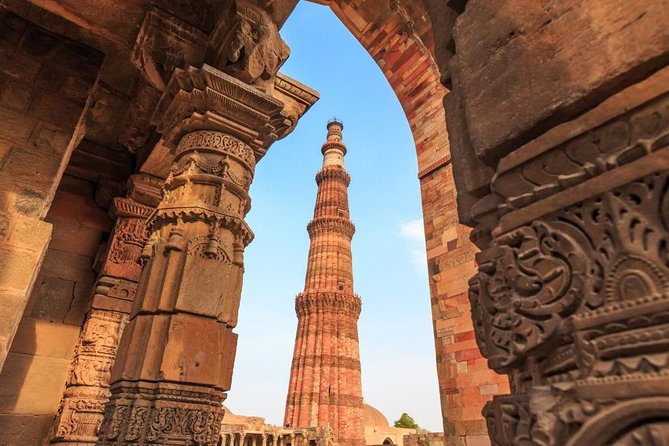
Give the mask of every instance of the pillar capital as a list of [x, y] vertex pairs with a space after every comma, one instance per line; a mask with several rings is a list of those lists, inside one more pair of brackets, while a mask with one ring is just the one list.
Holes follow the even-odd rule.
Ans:
[[167, 147], [176, 148], [182, 136], [189, 132], [201, 130], [217, 131], [236, 138], [251, 147], [257, 160], [262, 157], [271, 143], [278, 139], [291, 124], [282, 113], [284, 106], [283, 102], [209, 65], [205, 65], [201, 68], [190, 67], [184, 70], [176, 69], [157, 107], [152, 119], [158, 130], [163, 136], [164, 143]]

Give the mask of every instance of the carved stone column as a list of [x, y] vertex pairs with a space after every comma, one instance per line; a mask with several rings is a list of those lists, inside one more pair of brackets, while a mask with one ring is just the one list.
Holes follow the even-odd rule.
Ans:
[[174, 149], [175, 158], [164, 186], [164, 198], [148, 221], [151, 232], [147, 263], [144, 267], [130, 321], [122, 340], [117, 361], [112, 372], [111, 398], [100, 433], [99, 445], [126, 444], [216, 444], [220, 431], [225, 393], [230, 387], [237, 337], [232, 330], [236, 326], [242, 281], [244, 248], [254, 237], [244, 218], [250, 207], [248, 192], [254, 173], [256, 161], [292, 123], [283, 114], [283, 102], [207, 65], [200, 69], [176, 70], [156, 110], [154, 120], [166, 146]]
[[[478, 225], [472, 239], [483, 249], [477, 256], [480, 271], [470, 282], [470, 298], [478, 344], [491, 369], [509, 375], [511, 395], [495, 396], [484, 409], [493, 446], [539, 445], [544, 446], [666, 446], [669, 430], [669, 66], [642, 69], [645, 55], [632, 52], [651, 50], [650, 39], [626, 50], [624, 67], [615, 66], [619, 59], [605, 57], [593, 65], [590, 56], [614, 45], [608, 40], [585, 39], [579, 34], [578, 43], [541, 48], [543, 60], [551, 61], [548, 70], [567, 64], [588, 66], [588, 74], [616, 77], [605, 89], [589, 92], [584, 80], [571, 77], [582, 70], [571, 69], [566, 79], [556, 75], [554, 84], [541, 89], [558, 93], [559, 107], [532, 103], [540, 113], [558, 109], [564, 122], [547, 130], [525, 123], [524, 133], [516, 129], [518, 139], [485, 151], [485, 139], [497, 135], [500, 123], [488, 124], [484, 111], [500, 112], [497, 93], [487, 96], [477, 88], [475, 98], [485, 98], [489, 106], [476, 109], [477, 121], [468, 129], [478, 157], [496, 169], [489, 193], [471, 207], [471, 215]], [[587, 32], [623, 30], [630, 35], [653, 31], [664, 35], [660, 49], [669, 55], [666, 27], [652, 15], [662, 7], [654, 1], [619, 5], [619, 9], [603, 1]], [[518, 125], [532, 110], [519, 94], [542, 83], [516, 89], [512, 82], [503, 103], [517, 102], [512, 119], [502, 120], [504, 125]], [[547, 69], [519, 61], [524, 70], [518, 79], [549, 79], [531, 70]], [[577, 91], [591, 94], [577, 113], [567, 107]], [[459, 23], [478, 17], [470, 1]], [[471, 109], [473, 98], [459, 89], [456, 97]], [[546, 25], [548, 12], [536, 6], [538, 21]], [[531, 34], [522, 36], [527, 42], [550, 41]], [[563, 48], [573, 49], [569, 61], [560, 60]], [[596, 10], [576, 1], [562, 6]], [[509, 56], [495, 46], [495, 58]], [[477, 23], [494, 30], [489, 19]], [[590, 52], [581, 52], [584, 41], [591, 45]], [[506, 17], [503, 10], [495, 9], [495, 17]], [[486, 72], [481, 78], [496, 78], [494, 73]], [[634, 61], [638, 65], [633, 73], [627, 71]], [[623, 38], [612, 32], [605, 39]], [[620, 25], [624, 19], [634, 31]], [[522, 30], [540, 29], [524, 24]], [[452, 134], [462, 130], [451, 124]], [[542, 126], [551, 120], [542, 115]], [[639, 17], [650, 17], [641, 25]], [[621, 16], [612, 21], [613, 11]]]
[[95, 287], [90, 310], [81, 332], [79, 342], [76, 347], [71, 372], [55, 423], [51, 442], [61, 444], [96, 444], [97, 432], [104, 415], [104, 407], [109, 398], [110, 373], [116, 354], [122, 332], [127, 322], [134, 298], [141, 269], [140, 258], [148, 236], [146, 221], [153, 209], [159, 196], [158, 179], [142, 175], [134, 175], [129, 182], [130, 191], [128, 198], [114, 198], [112, 212], [116, 219], [107, 254]]

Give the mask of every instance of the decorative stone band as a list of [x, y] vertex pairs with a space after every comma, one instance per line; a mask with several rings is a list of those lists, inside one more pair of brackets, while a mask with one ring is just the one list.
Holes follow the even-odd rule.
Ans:
[[418, 172], [418, 179], [421, 180], [433, 173], [441, 169], [450, 165], [451, 163], [451, 155], [446, 155], [438, 160], [432, 163], [423, 169]]
[[348, 187], [350, 183], [351, 179], [350, 175], [340, 166], [328, 166], [319, 171], [316, 175], [315, 179], [318, 186], [325, 180], [336, 180], [341, 182]]
[[113, 214], [118, 217], [143, 218], [148, 218], [152, 213], [154, 208], [142, 204], [128, 198], [117, 197], [113, 199]]
[[93, 309], [107, 310], [111, 310], [115, 312], [125, 313], [130, 314], [136, 293], [137, 287], [136, 282], [107, 276], [100, 276], [97, 281], [91, 305]]
[[224, 394], [220, 391], [206, 387], [144, 382], [140, 381], [130, 384], [123, 382], [112, 385], [112, 398], [99, 433], [99, 445], [103, 446], [120, 444], [129, 445], [164, 444], [168, 438], [172, 444], [212, 445], [217, 443], [224, 410], [220, 403], [224, 400]]
[[[577, 120], [563, 129], [557, 128], [553, 131], [556, 135], [548, 135], [528, 144], [501, 161], [499, 171], [492, 183], [492, 188], [502, 202], [498, 208], [504, 213], [524, 206], [595, 177], [607, 171], [615, 169], [669, 145], [669, 93], [662, 95], [625, 112], [633, 104], [646, 96], [657, 94], [650, 83], [645, 92], [636, 91], [638, 86], [620, 94], [623, 99], [625, 95], [634, 96], [622, 101], [601, 104], [595, 111], [604, 116], [613, 115], [612, 119], [586, 131], [582, 132], [583, 123]], [[666, 90], [666, 83], [669, 78], [669, 70], [664, 70], [664, 82], [661, 88]], [[558, 134], [565, 139], [557, 145], [552, 145]], [[580, 119], [589, 123], [587, 115]]]
[[256, 163], [254, 153], [250, 146], [244, 143], [238, 139], [222, 133], [214, 131], [196, 131], [187, 134], [182, 137], [177, 147], [176, 152], [177, 157], [186, 152], [197, 150], [208, 151], [216, 151], [234, 157], [246, 165], [253, 172]]
[[339, 142], [327, 142], [322, 145], [322, 147], [321, 151], [324, 155], [326, 151], [331, 150], [338, 150], [342, 151], [345, 156], [347, 152], [346, 146], [343, 143]]
[[307, 226], [307, 230], [310, 237], [313, 237], [314, 235], [328, 232], [335, 232], [346, 236], [351, 240], [355, 232], [355, 227], [353, 223], [346, 219], [333, 217], [326, 217], [324, 218], [318, 218], [311, 221]]
[[282, 73], [277, 72], [275, 82], [275, 88], [281, 92], [291, 97], [304, 105], [306, 108], [305, 112], [319, 99], [319, 95], [317, 91], [311, 89]]
[[338, 312], [358, 318], [361, 311], [362, 305], [361, 299], [356, 295], [344, 293], [326, 292], [310, 292], [308, 293], [301, 293], [296, 296], [295, 303], [295, 307], [297, 315], [312, 314], [324, 311], [331, 311]]
[[212, 225], [216, 225], [230, 229], [240, 237], [241, 242], [245, 247], [253, 240], [254, 236], [253, 232], [245, 221], [237, 216], [222, 213], [220, 208], [212, 206], [174, 206], [167, 204], [161, 204], [149, 220], [147, 224], [149, 228], [153, 231], [167, 224], [172, 224], [176, 225], [181, 222], [189, 222], [202, 221]]
[[111, 368], [113, 364], [121, 334], [129, 316], [121, 311], [106, 311], [93, 308], [89, 313], [88, 318], [82, 330], [80, 339], [76, 347], [71, 370], [67, 385], [53, 428], [52, 443], [63, 443], [72, 444], [78, 442], [93, 444], [97, 441], [97, 432], [103, 417], [105, 404], [110, 396], [108, 391]]
[[325, 366], [343, 368], [359, 371], [361, 368], [361, 364], [359, 359], [338, 355], [304, 355], [293, 359], [292, 364], [292, 368], [307, 367], [321, 367]]
[[340, 339], [348, 339], [357, 340], [359, 339], [356, 331], [348, 330], [339, 330], [335, 328], [322, 326], [319, 329], [319, 333], [325, 337], [329, 336], [336, 337]]
[[327, 404], [355, 408], [362, 407], [363, 402], [363, 398], [358, 396], [343, 394], [332, 391], [330, 394], [326, 394], [318, 392], [298, 393], [292, 393], [287, 396], [287, 404], [291, 405], [300, 405], [300, 402], [304, 400], [311, 401], [319, 401], [320, 404]]

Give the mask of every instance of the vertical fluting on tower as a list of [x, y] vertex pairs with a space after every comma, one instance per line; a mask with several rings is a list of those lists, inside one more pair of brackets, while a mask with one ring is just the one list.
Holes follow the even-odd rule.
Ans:
[[311, 240], [304, 291], [297, 295], [295, 303], [298, 323], [285, 416], [285, 425], [292, 427], [312, 427], [330, 425], [339, 444], [346, 446], [365, 446], [359, 347], [357, 323], [361, 309], [361, 299], [354, 294], [353, 285], [351, 242], [355, 229], [350, 220], [347, 189], [351, 178], [344, 168], [345, 146], [342, 141], [343, 123], [334, 119], [327, 126], [327, 141], [322, 145], [323, 165], [315, 177], [318, 188], [313, 220], [308, 224], [307, 229]]

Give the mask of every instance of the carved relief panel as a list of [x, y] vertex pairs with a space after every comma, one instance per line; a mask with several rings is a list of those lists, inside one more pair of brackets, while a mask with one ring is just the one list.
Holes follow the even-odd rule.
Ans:
[[528, 445], [567, 446], [666, 444], [669, 392], [669, 149], [666, 145], [669, 129], [668, 96], [660, 97], [533, 157], [514, 156], [515, 167], [501, 162], [502, 170], [492, 182], [497, 194], [499, 223], [492, 233], [491, 243], [478, 255], [479, 272], [470, 282], [470, 299], [478, 345], [493, 370], [509, 374], [513, 395], [495, 397], [483, 410], [494, 446]]

